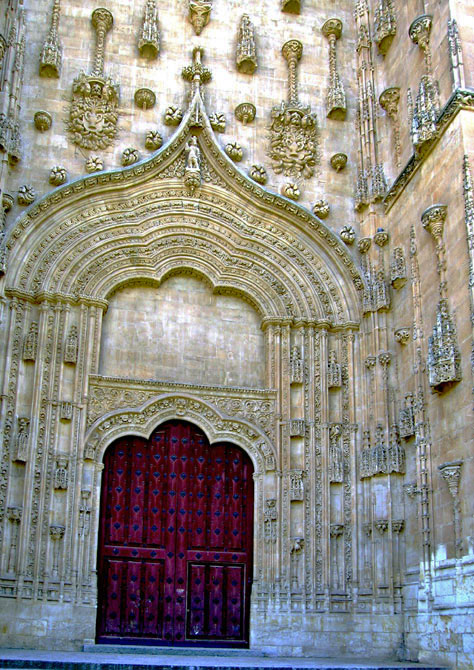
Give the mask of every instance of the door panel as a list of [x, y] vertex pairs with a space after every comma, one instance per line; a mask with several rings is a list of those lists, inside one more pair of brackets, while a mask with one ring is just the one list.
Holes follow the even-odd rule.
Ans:
[[110, 447], [106, 452], [102, 494], [98, 565], [99, 569], [99, 601], [97, 635], [101, 642], [142, 642], [158, 644], [212, 644], [226, 646], [246, 646], [248, 642], [248, 620], [252, 571], [253, 527], [253, 468], [247, 455], [239, 448], [229, 444], [209, 445], [203, 433], [191, 424], [174, 421], [157, 428], [148, 441], [135, 437], [123, 438]]

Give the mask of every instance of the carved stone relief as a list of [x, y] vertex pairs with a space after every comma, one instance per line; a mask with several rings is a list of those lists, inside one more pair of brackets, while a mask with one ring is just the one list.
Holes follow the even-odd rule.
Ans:
[[189, 19], [194, 29], [195, 35], [200, 35], [205, 26], [209, 23], [212, 6], [212, 0], [188, 0]]
[[58, 34], [60, 11], [60, 0], [54, 0], [53, 5], [50, 31], [43, 45], [40, 57], [39, 70], [39, 76], [59, 78], [61, 73], [62, 55], [62, 46]]
[[329, 41], [329, 84], [326, 99], [326, 109], [328, 118], [339, 120], [344, 120], [347, 112], [344, 88], [337, 70], [336, 47], [337, 40], [340, 39], [342, 32], [342, 20], [333, 18], [326, 21], [321, 29], [323, 34]]
[[270, 146], [268, 155], [273, 160], [273, 169], [277, 174], [282, 173], [286, 176], [296, 178], [303, 177], [308, 178], [313, 175], [317, 160], [318, 148], [318, 133], [316, 116], [312, 113], [310, 107], [304, 107], [298, 100], [297, 65], [302, 56], [303, 46], [298, 40], [291, 40], [283, 45], [282, 53], [288, 65], [289, 73], [288, 87], [289, 89], [288, 102], [282, 102], [280, 106], [273, 107], [271, 115], [272, 119], [269, 127], [270, 135]]
[[74, 80], [72, 89], [73, 93], [68, 128], [73, 142], [82, 148], [94, 151], [106, 148], [111, 145], [117, 135], [117, 130], [119, 95], [119, 87], [111, 78], [104, 76], [105, 39], [113, 24], [112, 14], [107, 9], [99, 8], [92, 13], [92, 24], [96, 33], [96, 42], [93, 72], [88, 75], [83, 72]]
[[138, 49], [141, 56], [150, 60], [157, 58], [160, 50], [160, 37], [158, 23], [158, 12], [156, 4], [156, 0], [146, 0], [144, 12], [143, 23], [139, 34], [138, 45]]

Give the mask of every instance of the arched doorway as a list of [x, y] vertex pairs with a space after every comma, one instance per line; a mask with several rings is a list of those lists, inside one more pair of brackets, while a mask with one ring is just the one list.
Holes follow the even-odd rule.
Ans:
[[187, 422], [171, 421], [158, 427], [148, 440], [133, 436], [122, 438], [109, 447], [104, 458], [98, 557], [99, 601], [97, 627], [97, 641], [180, 645], [248, 646], [249, 638], [249, 611], [252, 574], [253, 526], [253, 466], [246, 452], [232, 444], [221, 443], [211, 446], [201, 430]]

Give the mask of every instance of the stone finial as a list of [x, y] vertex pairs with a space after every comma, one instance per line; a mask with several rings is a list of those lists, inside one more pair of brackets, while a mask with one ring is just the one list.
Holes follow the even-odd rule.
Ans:
[[337, 68], [336, 41], [341, 37], [342, 31], [342, 21], [337, 18], [331, 18], [325, 22], [321, 29], [323, 34], [329, 40], [329, 82], [326, 99], [327, 117], [336, 120], [344, 120], [347, 112], [345, 92]]
[[53, 5], [50, 30], [48, 35], [43, 45], [40, 57], [39, 69], [39, 73], [41, 77], [59, 78], [61, 70], [62, 58], [62, 47], [58, 34], [60, 11], [60, 0], [54, 0]]
[[237, 119], [245, 125], [252, 122], [255, 118], [256, 114], [256, 108], [251, 102], [245, 102], [241, 103], [236, 107], [234, 112]]
[[194, 47], [192, 54], [193, 61], [191, 65], [187, 66], [182, 69], [182, 76], [184, 80], [190, 82], [192, 85], [192, 94], [194, 95], [197, 91], [201, 91], [202, 85], [208, 83], [212, 78], [212, 74], [210, 70], [202, 64], [202, 59], [204, 52], [203, 47]]
[[142, 27], [140, 31], [138, 43], [138, 49], [141, 56], [149, 60], [156, 59], [158, 56], [160, 48], [160, 39], [158, 23], [158, 12], [156, 4], [156, 0], [146, 0], [143, 22]]
[[244, 14], [241, 19], [239, 30], [239, 34], [237, 46], [236, 61], [237, 70], [241, 73], [248, 74], [253, 74], [257, 68], [257, 57], [254, 31], [254, 27], [248, 15]]
[[209, 23], [212, 6], [212, 0], [188, 0], [189, 20], [193, 27], [196, 35], [200, 35], [205, 26]]

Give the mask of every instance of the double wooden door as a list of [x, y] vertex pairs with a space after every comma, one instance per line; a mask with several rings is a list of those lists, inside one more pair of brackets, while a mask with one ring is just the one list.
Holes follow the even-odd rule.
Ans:
[[173, 421], [158, 427], [148, 441], [137, 437], [122, 438], [108, 448], [104, 461], [98, 563], [99, 597], [97, 639], [102, 642], [127, 642], [178, 645], [248, 646], [250, 590], [252, 577], [253, 513], [253, 468], [249, 458], [240, 448], [226, 443], [210, 446], [203, 432], [189, 423]]

